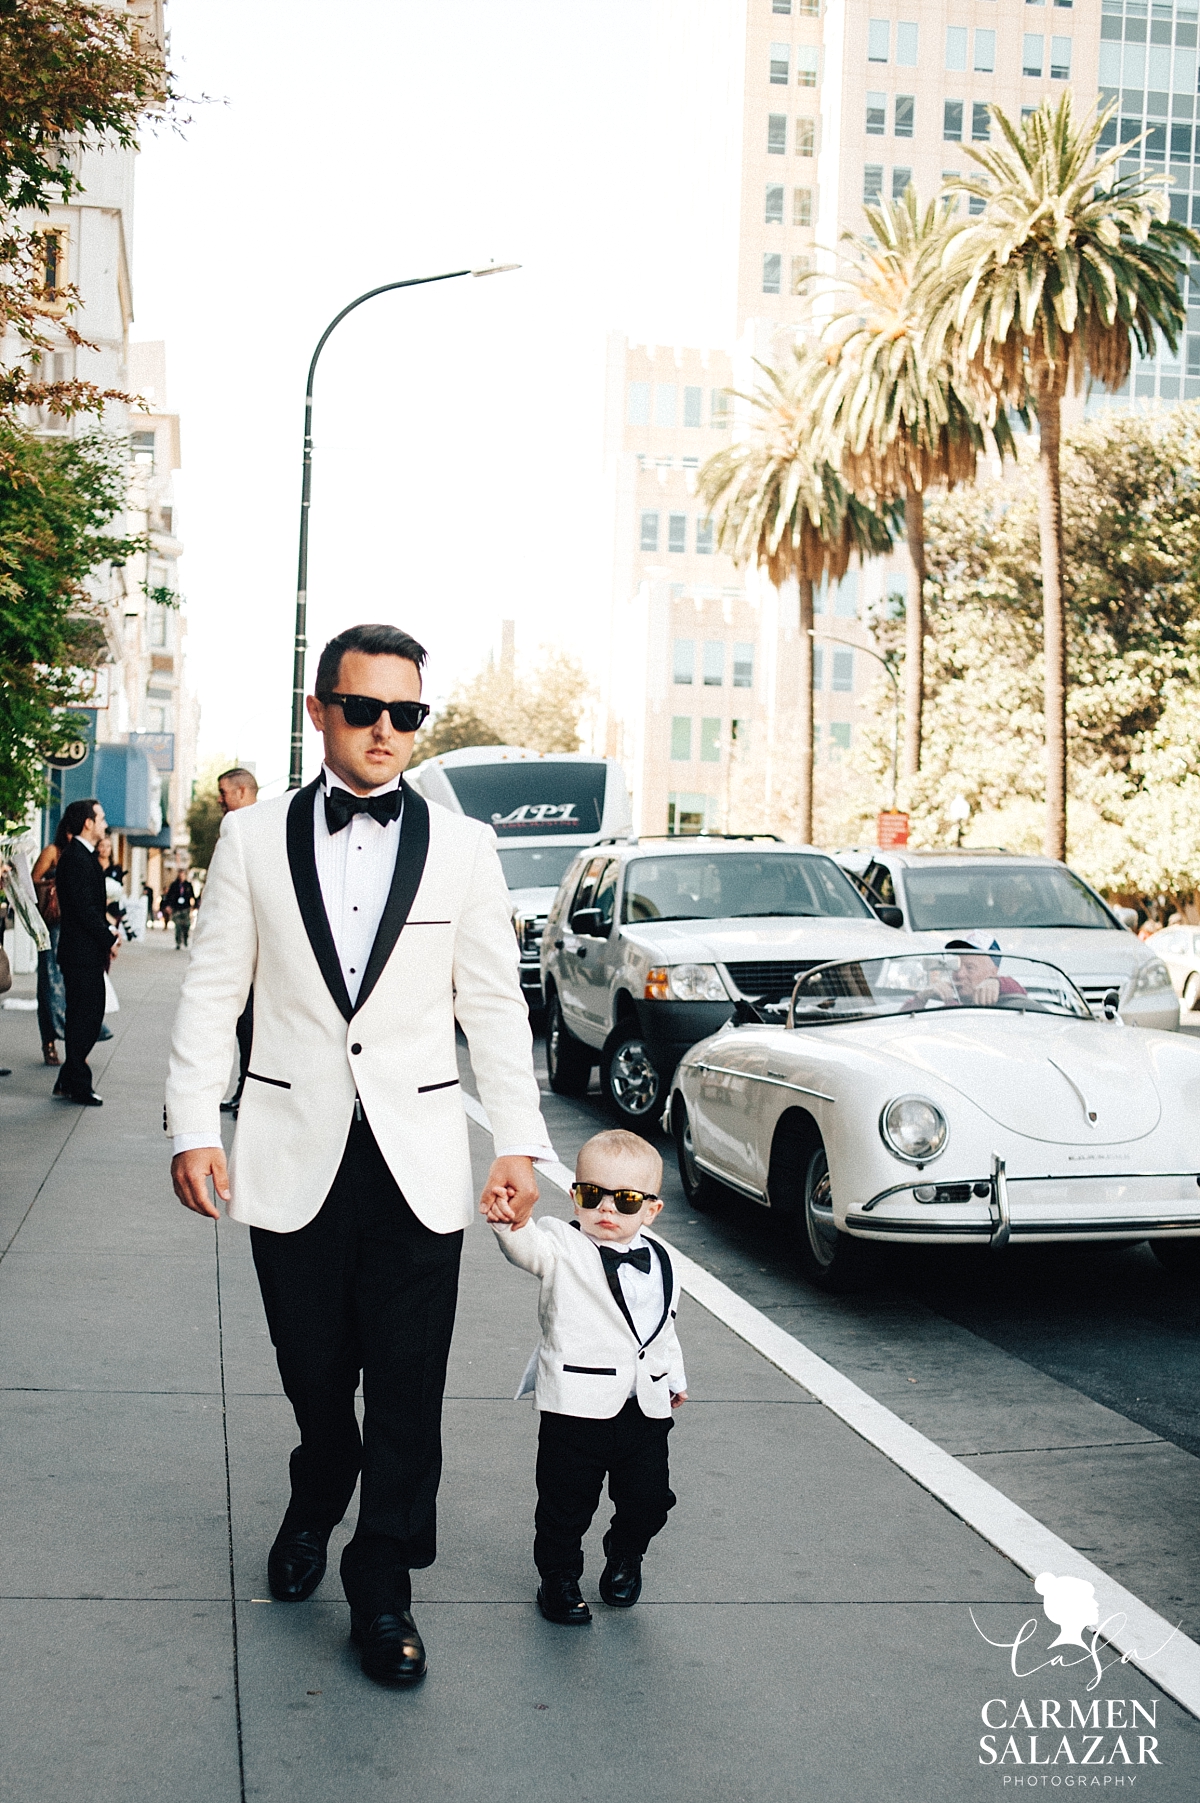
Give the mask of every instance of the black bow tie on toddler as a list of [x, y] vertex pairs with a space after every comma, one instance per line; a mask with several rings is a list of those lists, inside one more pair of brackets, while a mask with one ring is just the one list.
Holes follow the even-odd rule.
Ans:
[[394, 790], [367, 797], [356, 796], [339, 787], [333, 787], [325, 794], [325, 814], [328, 832], [332, 835], [340, 832], [356, 815], [368, 813], [379, 823], [385, 825], [399, 816], [402, 805], [402, 792], [399, 786]]
[[616, 1274], [620, 1265], [627, 1263], [649, 1276], [651, 1269], [651, 1252], [649, 1246], [623, 1251], [607, 1245], [600, 1245], [599, 1250], [606, 1275], [611, 1276]]

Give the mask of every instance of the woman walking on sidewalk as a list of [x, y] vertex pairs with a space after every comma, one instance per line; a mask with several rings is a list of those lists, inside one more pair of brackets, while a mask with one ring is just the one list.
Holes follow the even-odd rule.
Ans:
[[37, 984], [37, 1010], [44, 1065], [55, 1067], [60, 1064], [56, 1041], [65, 1039], [65, 993], [61, 971], [57, 961], [60, 915], [56, 883], [56, 865], [71, 836], [61, 819], [54, 838], [39, 854], [32, 871], [39, 911], [50, 935], [50, 949], [38, 953]]

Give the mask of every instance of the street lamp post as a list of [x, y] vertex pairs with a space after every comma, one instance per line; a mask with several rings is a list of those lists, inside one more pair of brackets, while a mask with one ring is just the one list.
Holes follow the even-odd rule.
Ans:
[[301, 786], [306, 640], [307, 582], [309, 519], [311, 496], [313, 387], [317, 363], [327, 341], [340, 322], [365, 302], [385, 292], [470, 276], [477, 277], [517, 270], [521, 265], [488, 265], [388, 283], [370, 290], [353, 300], [334, 317], [318, 340], [309, 365], [306, 388], [297, 588], [295, 619], [289, 773], [288, 788], [293, 791]]
[[812, 633], [814, 642], [827, 642], [842, 645], [870, 656], [882, 666], [892, 685], [894, 701], [891, 770], [891, 810], [895, 812], [897, 803], [898, 738], [900, 707], [899, 685], [895, 674], [885, 657], [866, 646], [830, 635]]

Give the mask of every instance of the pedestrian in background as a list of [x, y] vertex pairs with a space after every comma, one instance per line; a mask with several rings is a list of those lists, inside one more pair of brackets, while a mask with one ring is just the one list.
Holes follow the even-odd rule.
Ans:
[[174, 925], [176, 949], [182, 949], [189, 944], [191, 915], [197, 901], [196, 891], [190, 881], [186, 867], [176, 875], [163, 898], [163, 913]]
[[37, 1011], [44, 1065], [56, 1067], [60, 1064], [56, 1041], [65, 1038], [65, 996], [62, 976], [57, 960], [60, 915], [55, 878], [56, 865], [71, 836], [61, 819], [53, 841], [42, 850], [33, 867], [32, 875], [40, 914], [48, 930], [51, 941], [49, 949], [38, 953], [37, 988]]
[[[235, 767], [219, 776], [217, 784], [222, 815], [253, 805], [258, 799], [258, 783], [253, 773], [242, 767]], [[239, 1079], [231, 1100], [221, 1103], [221, 1112], [228, 1113], [236, 1120], [250, 1062], [253, 1033], [253, 1012], [254, 994], [251, 986], [245, 1007], [237, 1022], [236, 1033], [239, 1052]]]
[[101, 1106], [101, 1098], [95, 1094], [87, 1059], [100, 1034], [105, 1007], [105, 975], [117, 951], [118, 937], [109, 927], [104, 875], [95, 854], [106, 829], [104, 810], [95, 798], [72, 802], [63, 813], [62, 824], [69, 841], [57, 860], [55, 881], [60, 914], [58, 956], [66, 997], [65, 1040], [67, 1057], [53, 1094], [82, 1105]]

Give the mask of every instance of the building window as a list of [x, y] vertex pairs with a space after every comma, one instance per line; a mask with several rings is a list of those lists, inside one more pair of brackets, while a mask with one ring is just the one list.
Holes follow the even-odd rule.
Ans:
[[898, 67], [916, 67], [918, 62], [919, 34], [918, 24], [914, 22], [898, 22], [897, 27], [895, 60]]
[[661, 428], [673, 428], [676, 424], [677, 389], [675, 384], [658, 384], [655, 393], [655, 426]]
[[157, 648], [165, 648], [167, 644], [167, 614], [165, 609], [156, 606], [150, 610], [149, 629], [149, 641], [151, 646]]
[[764, 294], [778, 295], [781, 291], [781, 281], [782, 259], [779, 253], [764, 253], [762, 261], [762, 290]]
[[1022, 72], [1024, 76], [1032, 78], [1041, 78], [1043, 74], [1044, 46], [1045, 40], [1042, 34], [1025, 33], [1023, 39], [1023, 53]]
[[963, 102], [959, 100], [945, 100], [944, 105], [944, 113], [943, 136], [945, 141], [958, 142], [962, 140], [963, 122]]
[[974, 102], [972, 106], [972, 142], [990, 142], [990, 107], [988, 103]]
[[719, 718], [707, 717], [700, 720], [700, 734], [699, 753], [700, 761], [715, 762], [720, 761], [720, 735], [721, 723]]
[[979, 28], [974, 33], [974, 72], [993, 73], [995, 66], [995, 50], [996, 30]]
[[772, 43], [770, 47], [769, 72], [769, 81], [771, 85], [788, 85], [790, 70], [789, 60], [790, 50], [787, 44]]
[[910, 185], [912, 180], [912, 168], [901, 166], [894, 166], [892, 172], [892, 200], [899, 200]]
[[733, 688], [750, 690], [753, 686], [754, 644], [739, 642], [734, 644], [733, 659]]
[[705, 519], [698, 518], [696, 524], [696, 555], [712, 555], [714, 551], [714, 524], [711, 518]]
[[868, 62], [886, 64], [889, 60], [890, 32], [890, 21], [873, 19], [869, 21], [868, 42]]
[[811, 227], [813, 222], [813, 192], [811, 188], [795, 188], [793, 199], [793, 225], [800, 227]]
[[820, 11], [820, 0], [798, 0], [796, 11], [803, 16], [819, 17]]
[[643, 512], [641, 516], [640, 551], [654, 553], [658, 551], [659, 524], [659, 516], [657, 512]]
[[687, 515], [680, 513], [669, 513], [668, 518], [668, 552], [672, 554], [681, 554], [686, 552]]
[[631, 381], [628, 385], [627, 416], [628, 424], [638, 426], [648, 425], [650, 416], [650, 383], [641, 381]]
[[686, 429], [700, 429], [702, 422], [703, 389], [698, 386], [686, 386], [683, 391], [684, 401], [683, 424]]
[[703, 652], [703, 686], [722, 686], [724, 679], [725, 646], [723, 641], [705, 641]]
[[800, 45], [796, 49], [797, 86], [813, 89], [817, 84], [819, 61], [819, 50], [817, 46]]
[[866, 205], [876, 205], [882, 195], [883, 187], [883, 165], [864, 165], [863, 192], [863, 200]]
[[824, 686], [824, 648], [818, 645], [813, 646], [813, 669], [812, 684], [814, 692], [821, 692]]
[[1051, 43], [1050, 77], [1057, 80], [1070, 80], [1071, 72], [1072, 38], [1065, 36], [1052, 36]]
[[834, 610], [835, 617], [854, 619], [858, 618], [858, 594], [859, 572], [852, 568], [834, 587]]
[[699, 834], [704, 831], [709, 810], [712, 805], [711, 797], [700, 794], [671, 793], [668, 800], [668, 836], [683, 836]]
[[692, 721], [690, 716], [675, 716], [672, 720], [671, 745], [671, 761], [679, 761], [686, 762], [691, 760], [691, 737]]
[[849, 751], [851, 742], [851, 725], [847, 722], [835, 722], [830, 724], [829, 735], [831, 758], [831, 762], [837, 763], [841, 761], [842, 754]]
[[711, 390], [711, 425], [713, 430], [723, 430], [727, 429], [731, 412], [731, 394], [723, 389]]
[[768, 154], [785, 155], [787, 120], [786, 115], [769, 114], [768, 119], [767, 148]]
[[790, 292], [795, 297], [805, 292], [808, 280], [815, 267], [814, 257], [807, 255], [800, 255], [791, 257]]
[[764, 223], [783, 223], [784, 193], [784, 188], [782, 184], [767, 184], [765, 191], [765, 204]]
[[142, 430], [131, 433], [131, 450], [134, 463], [153, 471], [155, 463], [155, 432]]
[[799, 117], [795, 123], [795, 154], [799, 157], [812, 158], [815, 153], [815, 121], [810, 118]]
[[673, 646], [673, 680], [675, 685], [684, 686], [691, 686], [694, 679], [694, 641], [675, 639]]
[[978, 196], [968, 196], [968, 212], [970, 216], [979, 216], [983, 214], [986, 208], [986, 204], [983, 198]]
[[965, 72], [967, 65], [968, 32], [966, 27], [957, 27], [951, 26], [946, 28], [945, 65], [947, 70], [953, 72]]
[[854, 663], [854, 653], [850, 650], [834, 650], [832, 657], [832, 668], [831, 691], [835, 693], [852, 693], [854, 685], [853, 677]]
[[1195, 377], [1200, 376], [1200, 336], [1188, 335], [1186, 342], [1186, 369], [1188, 377]]
[[41, 232], [42, 248], [42, 269], [43, 279], [42, 300], [51, 310], [65, 307], [64, 291], [67, 286], [67, 233], [62, 230], [52, 229]]
[[791, 0], [773, 0], [772, 8], [773, 14], [789, 15], [792, 9]]
[[738, 752], [748, 752], [750, 748], [750, 736], [751, 722], [746, 719], [735, 719], [730, 722], [730, 746], [731, 754]]
[[886, 126], [886, 94], [879, 91], [868, 91], [866, 95], [865, 129], [867, 135], [881, 136], [885, 134]]
[[897, 95], [895, 99], [894, 114], [894, 136], [911, 139], [914, 135], [915, 109], [915, 97], [910, 95]]

